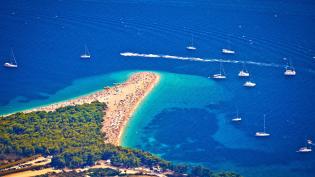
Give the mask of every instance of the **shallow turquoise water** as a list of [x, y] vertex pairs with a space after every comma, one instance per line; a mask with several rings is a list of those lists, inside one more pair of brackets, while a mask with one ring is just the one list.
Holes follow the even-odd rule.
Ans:
[[83, 78], [75, 80], [68, 86], [60, 90], [53, 94], [43, 93], [38, 93], [46, 99], [39, 99], [29, 100], [22, 96], [16, 96], [16, 98], [12, 100], [5, 106], [0, 106], [0, 115], [3, 115], [20, 111], [50, 104], [63, 101], [92, 93], [101, 90], [106, 86], [111, 86], [115, 83], [123, 82], [135, 71], [123, 71], [121, 72], [116, 72], [109, 74], [101, 75], [90, 77]]
[[123, 146], [130, 146], [132, 147], [141, 144], [141, 130], [152, 121], [152, 118], [165, 109], [174, 108], [201, 108], [206, 106], [212, 103], [214, 103], [228, 99], [229, 93], [222, 87], [216, 83], [204, 77], [181, 74], [176, 74], [163, 72], [159, 72], [161, 78], [159, 83], [143, 102], [134, 114], [132, 119], [128, 125], [126, 130], [123, 136], [122, 143]]
[[[122, 145], [128, 147], [139, 148], [153, 153], [171, 161], [180, 163], [184, 162], [194, 164], [200, 164], [208, 166], [215, 170], [230, 170], [238, 172], [246, 176], [252, 176], [261, 177], [273, 175], [279, 177], [310, 175], [307, 169], [312, 169], [314, 161], [311, 156], [304, 156], [295, 152], [296, 146], [289, 139], [297, 137], [288, 129], [278, 130], [269, 124], [266, 126], [272, 133], [271, 138], [261, 139], [254, 137], [255, 131], [261, 129], [261, 116], [254, 111], [251, 111], [251, 106], [260, 107], [260, 103], [248, 102], [237, 99], [241, 96], [234, 93], [238, 88], [233, 84], [235, 88], [231, 87], [224, 81], [217, 82], [207, 78], [198, 76], [160, 72], [161, 76], [161, 80], [159, 84], [144, 101], [136, 111], [128, 125], [123, 137]], [[258, 97], [254, 95], [260, 95], [259, 91], [242, 88], [239, 94], [247, 94], [247, 96], [242, 95], [241, 97]], [[236, 115], [236, 109], [239, 109], [243, 120], [241, 124], [236, 124], [231, 122], [231, 118]], [[285, 121], [273, 117], [270, 122]], [[290, 119], [287, 119], [287, 125], [290, 125]], [[272, 110], [273, 114], [277, 114], [276, 110]], [[285, 161], [290, 158], [292, 161]], [[305, 162], [300, 163], [301, 160]]]
[[[214, 169], [228, 169], [237, 171], [245, 176], [290, 177], [313, 177], [315, 172], [315, 153], [301, 155], [295, 152], [300, 146], [304, 145], [306, 138], [314, 138], [315, 134], [315, 91], [314, 73], [315, 69], [315, 10], [315, 0], [266, 0], [243, 0], [239, 1], [223, 0], [134, 0], [130, 1], [116, 0], [72, 0], [62, 1], [48, 0], [44, 1], [12, 0], [0, 2], [0, 63], [6, 62], [10, 56], [10, 48], [14, 49], [19, 68], [14, 70], [0, 67], [0, 113], [7, 113], [63, 100], [96, 91], [115, 82], [123, 81], [126, 77], [119, 71], [158, 70], [164, 77], [165, 83], [156, 89], [146, 100], [139, 109], [130, 125], [126, 145], [141, 148], [175, 162], [200, 163]], [[184, 57], [197, 57], [205, 59], [222, 59], [233, 62], [223, 64], [229, 79], [223, 82], [215, 82], [205, 78], [218, 71], [219, 65], [215, 62], [192, 61], [163, 58], [126, 57], [118, 54], [126, 52]], [[243, 66], [232, 61], [253, 61], [247, 66], [253, 76], [252, 80], [257, 83], [256, 89], [245, 89], [241, 86], [244, 80], [237, 78], [237, 73]], [[267, 114], [267, 130], [273, 135], [267, 139], [255, 139], [253, 134], [262, 128], [262, 114]], [[283, 67], [290, 59], [299, 73], [293, 78], [283, 77]], [[81, 60], [79, 56], [84, 50], [84, 44], [88, 45], [92, 56], [92, 60]], [[237, 106], [244, 121], [240, 124], [233, 124], [229, 121], [235, 114]], [[193, 52], [184, 49], [190, 42], [192, 33], [197, 50]], [[236, 51], [236, 55], [223, 55], [220, 50], [227, 47]], [[111, 73], [118, 73], [117, 78], [110, 78]], [[175, 75], [167, 73], [186, 74]]]

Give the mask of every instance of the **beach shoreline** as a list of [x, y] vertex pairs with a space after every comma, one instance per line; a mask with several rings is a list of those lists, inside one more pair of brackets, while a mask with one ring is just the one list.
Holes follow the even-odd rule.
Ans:
[[154, 88], [159, 82], [160, 77], [157, 73], [151, 72], [142, 71], [131, 74], [127, 80], [122, 83], [118, 83], [115, 85], [110, 87], [106, 86], [101, 90], [75, 98], [39, 107], [26, 110], [20, 112], [27, 113], [38, 111], [54, 111], [59, 108], [70, 106], [81, 105], [87, 103], [91, 103], [94, 101], [98, 101], [106, 104], [107, 108], [104, 114], [104, 118], [102, 130], [106, 135], [105, 143], [110, 143], [114, 145], [121, 145], [122, 136], [128, 123], [130, 119], [141, 103], [146, 97]]
[[133, 114], [137, 109], [142, 102], [146, 97], [154, 88], [159, 82], [160, 78], [158, 74], [150, 72], [141, 72], [130, 76], [126, 83], [132, 87], [124, 86], [123, 84], [118, 86], [116, 91], [119, 90], [120, 94], [113, 97], [112, 96], [112, 100], [109, 100], [107, 106], [108, 106], [108, 110], [104, 118], [104, 122], [102, 130], [106, 134], [107, 138], [106, 142], [116, 145], [121, 145], [122, 140], [122, 136], [129, 121]]
[[[142, 98], [136, 103], [134, 108], [131, 110], [130, 117], [134, 115], [134, 114], [137, 110], [139, 107], [150, 93], [152, 92], [155, 87], [156, 87], [160, 80], [160, 75], [156, 74], [157, 78], [155, 80], [146, 91]], [[119, 136], [118, 140], [119, 139], [118, 145], [122, 146], [122, 142], [123, 138], [122, 137], [125, 132], [125, 131], [130, 120], [129, 120], [127, 121], [126, 121], [121, 132], [120, 132]]]

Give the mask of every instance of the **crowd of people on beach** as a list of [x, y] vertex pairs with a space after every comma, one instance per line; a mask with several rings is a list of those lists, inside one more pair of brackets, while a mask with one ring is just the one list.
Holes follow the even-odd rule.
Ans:
[[124, 128], [132, 114], [135, 110], [138, 105], [142, 100], [151, 90], [157, 82], [158, 78], [156, 74], [148, 72], [143, 72], [145, 73], [140, 73], [132, 75], [128, 81], [123, 85], [116, 86], [112, 91], [121, 93], [109, 99], [108, 106], [109, 111], [106, 112], [105, 123], [104, 122], [103, 130], [106, 134], [107, 139], [106, 142], [111, 143], [118, 146], [120, 142], [120, 138]]

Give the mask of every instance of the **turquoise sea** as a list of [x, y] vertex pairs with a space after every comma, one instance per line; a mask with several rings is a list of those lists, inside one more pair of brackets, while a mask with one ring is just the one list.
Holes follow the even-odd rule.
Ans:
[[[298, 148], [305, 145], [306, 139], [315, 139], [315, 32], [315, 2], [311, 0], [267, 0], [263, 1], [255, 0], [109, 0], [45, 0], [41, 1], [25, 0], [0, 1], [0, 64], [7, 62], [11, 56], [10, 50], [13, 49], [19, 67], [15, 69], [0, 67], [0, 114], [6, 114], [61, 101], [91, 93], [125, 80], [134, 72], [147, 70], [157, 72], [161, 75], [160, 83], [138, 108], [128, 125], [123, 137], [123, 145], [145, 150], [177, 163], [203, 164], [214, 170], [231, 170], [248, 177], [312, 177], [315, 173], [315, 153], [303, 154], [295, 153]], [[246, 89], [242, 85], [246, 80], [238, 78], [237, 74], [242, 67], [241, 61], [246, 61], [248, 70], [252, 73], [251, 80], [257, 83], [256, 88]], [[223, 81], [214, 81], [206, 77], [219, 71], [218, 61], [222, 61], [228, 78]], [[263, 114], [266, 114], [266, 129], [272, 135], [267, 138], [255, 138], [254, 133], [263, 129]], [[284, 67], [288, 62], [292, 63], [297, 72], [296, 77], [283, 77]], [[84, 52], [84, 45], [88, 46], [92, 56], [91, 60], [82, 60], [78, 57]], [[192, 34], [197, 50], [193, 52], [184, 49], [190, 42]], [[221, 48], [231, 48], [237, 52], [233, 55], [225, 55], [221, 53]], [[230, 120], [236, 115], [237, 109], [243, 120], [237, 125]]]

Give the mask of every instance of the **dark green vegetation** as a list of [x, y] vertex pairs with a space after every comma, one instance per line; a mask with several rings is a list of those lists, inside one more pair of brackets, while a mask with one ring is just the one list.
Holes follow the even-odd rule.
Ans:
[[119, 176], [124, 175], [119, 172], [119, 171], [109, 168], [105, 168], [103, 169], [100, 168], [96, 169], [89, 169], [88, 171], [82, 172], [75, 172], [75, 171], [59, 173], [52, 173], [43, 175], [39, 175], [35, 177], [48, 177], [52, 176], [57, 177], [84, 177], [88, 175], [88, 176], [93, 177], [97, 177], [114, 176]]
[[146, 152], [119, 147], [104, 143], [105, 136], [101, 131], [104, 112], [106, 108], [105, 104], [98, 102], [92, 102], [94, 103], [75, 106], [70, 106], [58, 109], [53, 112], [34, 112], [25, 114], [21, 113], [14, 114], [0, 119], [1, 123], [0, 128], [0, 154], [10, 154], [14, 153], [21, 156], [30, 156], [36, 154], [53, 155], [52, 166], [61, 168], [66, 166], [72, 168], [93, 165], [95, 161], [102, 159], [111, 159], [113, 165], [128, 167], [134, 167], [146, 165], [149, 166], [159, 165], [163, 167], [169, 163]]
[[[206, 168], [198, 167], [176, 166], [149, 153], [122, 147], [118, 147], [104, 143], [105, 136], [101, 131], [104, 112], [106, 109], [106, 105], [99, 102], [92, 102], [94, 103], [75, 106], [71, 106], [60, 108], [53, 112], [43, 112], [43, 111], [28, 113], [18, 113], [5, 117], [0, 117], [0, 156], [5, 157], [6, 154], [14, 154], [23, 157], [27, 157], [38, 154], [53, 156], [51, 166], [58, 168], [68, 167], [72, 168], [88, 166], [94, 165], [97, 160], [105, 160], [110, 159], [113, 166], [122, 167], [137, 167], [141, 166], [148, 167], [160, 166], [163, 169], [171, 169], [179, 174], [186, 173], [196, 176], [213, 176], [212, 172]], [[116, 172], [108, 170], [91, 171], [91, 174], [113, 173], [117, 175]]]
[[6, 117], [1, 118], [0, 133], [0, 153], [3, 154], [15, 153], [21, 156], [28, 156], [36, 154], [51, 155], [55, 155], [55, 160], [53, 161], [59, 160], [59, 166], [65, 166], [74, 167], [86, 164], [90, 164], [96, 157], [97, 155], [101, 154], [101, 150], [104, 145], [103, 139], [104, 135], [100, 132], [100, 126], [102, 122], [103, 113], [105, 105], [96, 101], [91, 104], [86, 104], [78, 106], [71, 106], [58, 109], [53, 112], [34, 112], [25, 114], [21, 113], [14, 114]]
[[[100, 168], [96, 169], [90, 169], [86, 171], [82, 172], [74, 172], [76, 171], [57, 173], [53, 173], [42, 175], [36, 176], [39, 177], [82, 177], [89, 176], [94, 177], [115, 176], [131, 176], [129, 177], [135, 176], [139, 177], [144, 176], [148, 176], [141, 173], [133, 175], [126, 175], [125, 173], [118, 170], [113, 169], [109, 168]], [[184, 175], [184, 173], [178, 173], [171, 175], [167, 175], [165, 176], [172, 177], [180, 177], [184, 176], [189, 177], [240, 177], [239, 175], [232, 173], [213, 173], [208, 170], [208, 169], [198, 166], [196, 167], [191, 167], [190, 171]]]

